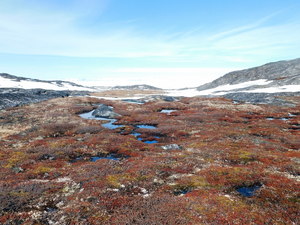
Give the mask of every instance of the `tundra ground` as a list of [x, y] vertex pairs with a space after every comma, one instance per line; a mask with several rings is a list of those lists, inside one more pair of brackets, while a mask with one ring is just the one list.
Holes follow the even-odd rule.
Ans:
[[[234, 104], [230, 100], [219, 98], [185, 98], [175, 102], [158, 101], [138, 104], [87, 97], [70, 97], [53, 99], [35, 104], [7, 109], [0, 112], [0, 224], [173, 224], [299, 224], [300, 191], [299, 187], [300, 111], [300, 97], [290, 97], [289, 101], [293, 102], [298, 106], [290, 108], [266, 105]], [[101, 103], [112, 106], [120, 116], [116, 122], [125, 126], [112, 130], [100, 126], [106, 121], [82, 119], [79, 114], [91, 111]], [[150, 144], [137, 140], [132, 132], [139, 132], [144, 140], [157, 140], [158, 143]], [[157, 129], [136, 128], [140, 124], [154, 125]], [[175, 143], [181, 148], [171, 149], [161, 148]], [[254, 192], [244, 196], [241, 191], [248, 188]], [[177, 110], [169, 113], [160, 113], [164, 109]], [[118, 160], [111, 160], [113, 154]], [[93, 157], [101, 158], [95, 161]]]

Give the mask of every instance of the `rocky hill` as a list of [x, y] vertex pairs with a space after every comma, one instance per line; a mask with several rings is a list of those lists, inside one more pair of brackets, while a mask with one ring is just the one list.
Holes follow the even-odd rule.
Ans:
[[66, 97], [71, 96], [77, 96], [84, 95], [88, 94], [88, 92], [80, 91], [74, 91], [64, 90], [60, 91], [56, 90], [32, 89], [27, 89], [7, 88], [0, 88], [0, 110], [3, 109], [27, 104], [40, 102], [43, 101], [54, 98]]
[[232, 99], [236, 101], [242, 101], [252, 103], [258, 103], [282, 105], [290, 104], [278, 98], [278, 96], [300, 96], [300, 58], [294, 60], [274, 62], [248, 69], [231, 72], [209, 83], [200, 86], [195, 89], [197, 95], [212, 96], [221, 96]]
[[34, 89], [39, 88], [37, 89], [54, 90], [66, 90], [87, 91], [95, 91], [95, 89], [88, 87], [83, 86], [72, 82], [59, 80], [44, 80], [28, 78], [16, 76], [5, 73], [0, 73], [0, 88], [11, 88], [30, 89]]
[[83, 86], [72, 82], [57, 80], [53, 80], [49, 81], [22, 77], [12, 75], [5, 73], [0, 73], [0, 110], [5, 108], [18, 106], [26, 104], [35, 103], [46, 100], [54, 98], [80, 95], [86, 95], [90, 91], [95, 91], [95, 89], [88, 87]]
[[[278, 87], [280, 89], [280, 87], [288, 85], [300, 85], [300, 58], [288, 61], [282, 61], [269, 63], [264, 65], [248, 69], [237, 71], [231, 72], [217, 79], [212, 82], [199, 86], [196, 90], [200, 91], [217, 88], [219, 88], [215, 91], [230, 91], [228, 92], [245, 91], [274, 87]], [[273, 92], [269, 89], [270, 90], [265, 89], [265, 92]], [[261, 90], [257, 92], [264, 92]], [[282, 92], [290, 91], [286, 90]], [[275, 91], [280, 92], [282, 91]]]

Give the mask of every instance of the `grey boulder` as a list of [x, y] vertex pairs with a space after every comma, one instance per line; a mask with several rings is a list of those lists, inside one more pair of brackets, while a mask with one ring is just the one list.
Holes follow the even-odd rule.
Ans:
[[167, 150], [181, 150], [182, 148], [182, 147], [176, 144], [169, 144], [171, 145], [166, 145], [161, 147], [162, 149]]
[[104, 104], [100, 104], [97, 109], [94, 110], [92, 114], [93, 116], [98, 117], [102, 117], [106, 118], [113, 119], [117, 117], [122, 116], [120, 114], [116, 113], [113, 111], [113, 107], [108, 106]]

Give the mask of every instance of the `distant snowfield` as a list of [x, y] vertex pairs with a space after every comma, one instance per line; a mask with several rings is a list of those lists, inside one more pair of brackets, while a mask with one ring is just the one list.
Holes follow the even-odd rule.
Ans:
[[62, 82], [61, 84], [57, 84], [56, 82], [49, 82], [51, 83], [45, 82], [40, 82], [36, 81], [24, 80], [18, 81], [0, 77], [0, 88], [12, 88], [31, 89], [37, 89], [56, 90], [68, 90], [87, 91], [94, 91], [94, 89], [83, 87], [72, 86], [71, 84]]
[[[258, 80], [246, 82], [237, 84], [229, 85], [230, 84], [219, 86], [215, 88], [199, 91], [195, 88], [177, 89], [173, 89], [165, 90], [164, 95], [173, 96], [181, 96], [190, 97], [208, 95], [217, 96], [224, 95], [230, 93], [235, 93], [239, 92], [248, 93], [269, 93], [292, 92], [300, 92], [300, 85], [289, 85], [274, 87], [263, 87], [269, 84], [273, 81], [262, 79]], [[34, 89], [59, 90], [89, 91], [95, 92], [95, 89], [87, 87], [82, 87], [74, 86], [66, 82], [58, 83], [54, 82], [45, 82], [37, 81], [23, 80], [19, 81], [0, 77], [0, 88], [13, 88], [30, 89]], [[138, 95], [134, 97], [100, 97], [113, 100], [124, 99], [128, 98], [135, 99], [146, 97], [147, 95]], [[251, 90], [238, 90], [245, 88], [251, 87], [253, 86], [257, 86], [257, 89]]]

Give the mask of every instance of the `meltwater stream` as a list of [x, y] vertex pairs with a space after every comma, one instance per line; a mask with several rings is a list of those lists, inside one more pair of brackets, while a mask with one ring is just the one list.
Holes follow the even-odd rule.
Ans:
[[[96, 117], [92, 115], [92, 114], [94, 110], [93, 111], [85, 113], [79, 115], [81, 118], [86, 119], [100, 120], [107, 121], [107, 123], [102, 124], [102, 127], [109, 129], [114, 129], [122, 127], [124, 127], [124, 125], [119, 125], [113, 124], [118, 120], [114, 119], [111, 119], [103, 117]], [[139, 136], [142, 134], [134, 131], [130, 134], [138, 138], [136, 139], [145, 143], [150, 144], [158, 143], [158, 141], [156, 140], [145, 140]], [[157, 127], [152, 125], [142, 124], [140, 125], [136, 125], [136, 128], [147, 129], [156, 129]], [[158, 136], [154, 136], [154, 138], [159, 139], [159, 137]]]
[[102, 117], [96, 117], [92, 115], [92, 114], [94, 110], [93, 111], [81, 114], [80, 115], [81, 118], [87, 119], [100, 120], [105, 121], [109, 121], [106, 123], [102, 124], [103, 127], [109, 129], [115, 129], [121, 127], [123, 127], [123, 125], [117, 125], [113, 124], [118, 120], [114, 119], [110, 119]]

